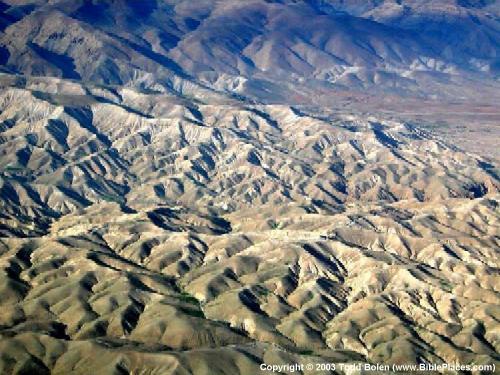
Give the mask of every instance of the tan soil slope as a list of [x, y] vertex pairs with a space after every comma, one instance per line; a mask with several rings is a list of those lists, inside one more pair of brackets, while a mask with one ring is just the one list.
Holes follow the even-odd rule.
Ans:
[[320, 117], [287, 106], [195, 105], [121, 89], [118, 100], [111, 91], [83, 92], [76, 85], [67, 96], [40, 95], [36, 90], [11, 88], [0, 94], [0, 373], [61, 373], [255, 374], [260, 363], [325, 362], [419, 363], [423, 362], [499, 363], [499, 236], [500, 204], [498, 169], [482, 158], [459, 150], [415, 126], [366, 116]]

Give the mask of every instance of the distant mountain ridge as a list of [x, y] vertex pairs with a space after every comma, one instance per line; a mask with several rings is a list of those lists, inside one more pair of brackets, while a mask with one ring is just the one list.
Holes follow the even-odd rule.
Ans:
[[[482, 374], [500, 367], [499, 303], [500, 267], [500, 212], [498, 40], [498, 4], [490, 1], [413, 1], [115, 0], [0, 0], [0, 374], [86, 374], [251, 375], [263, 372], [262, 365], [305, 364], [440, 365], [445, 364], [482, 365]], [[350, 374], [350, 369], [337, 367], [336, 374]], [[315, 374], [332, 373], [332, 366]]]
[[228, 1], [205, 0], [195, 2], [174, 0], [162, 1], [12, 1], [0, 1], [0, 62], [5, 72], [41, 76], [55, 76], [104, 84], [127, 85], [165, 91], [180, 91], [185, 82], [262, 101], [290, 101], [300, 92], [328, 92], [336, 90], [357, 90], [421, 96], [476, 98], [482, 86], [492, 86], [497, 93], [500, 43], [500, 11], [496, 1], [439, 0], [391, 1], [345, 1], [323, 0], [295, 1]]

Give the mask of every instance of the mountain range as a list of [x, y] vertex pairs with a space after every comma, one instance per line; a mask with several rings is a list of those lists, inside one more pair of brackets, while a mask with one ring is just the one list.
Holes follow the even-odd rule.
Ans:
[[34, 76], [53, 76], [103, 84], [132, 86], [161, 91], [186, 93], [194, 85], [262, 102], [311, 102], [338, 90], [387, 92], [425, 97], [484, 99], [498, 93], [500, 22], [500, 7], [495, 1], [435, 0], [393, 1], [335, 1], [331, 0], [237, 1], [204, 0], [193, 2], [169, 0], [121, 1], [16, 1], [0, 1], [1, 21], [0, 60], [6, 72]]
[[257, 0], [241, 1], [229, 0], [1, 0], [0, 5], [0, 374], [257, 374], [273, 364], [279, 373], [292, 373], [284, 364], [312, 364], [302, 374], [353, 374], [339, 364], [484, 366], [472, 373], [493, 373], [500, 365], [500, 271], [500, 171], [498, 164], [500, 5], [492, 0]]

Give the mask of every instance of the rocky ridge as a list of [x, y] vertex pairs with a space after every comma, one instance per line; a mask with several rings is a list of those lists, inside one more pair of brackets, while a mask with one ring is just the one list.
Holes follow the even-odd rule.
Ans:
[[46, 78], [23, 87], [8, 87], [0, 96], [1, 219], [0, 368], [3, 373], [85, 373], [89, 371], [173, 373], [255, 373], [261, 363], [315, 362], [430, 363], [448, 362], [498, 364], [498, 279], [499, 219], [498, 170], [489, 161], [457, 149], [430, 132], [410, 124], [357, 115], [332, 116], [306, 108], [280, 105], [204, 104], [134, 90], [87, 86]]

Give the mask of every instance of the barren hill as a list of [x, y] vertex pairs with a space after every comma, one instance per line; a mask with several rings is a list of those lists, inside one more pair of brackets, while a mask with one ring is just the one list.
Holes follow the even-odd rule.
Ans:
[[[228, 373], [254, 374], [261, 362], [316, 361], [392, 363], [405, 362], [463, 362], [498, 363], [498, 278], [499, 188], [498, 169], [483, 158], [462, 152], [433, 134], [409, 124], [372, 117], [318, 113], [283, 105], [199, 104], [164, 95], [142, 93], [129, 89], [112, 90], [49, 79], [4, 90], [1, 95], [1, 230], [2, 298], [0, 367], [4, 373], [19, 372], [155, 371], [162, 373]], [[57, 84], [57, 94], [47, 93]]]
[[[221, 1], [44, 1], [2, 0], [0, 8], [0, 374], [258, 374], [261, 364], [273, 365], [317, 363], [428, 364], [452, 363], [500, 366], [499, 320], [500, 172], [494, 152], [498, 141], [498, 5], [493, 1], [318, 1]], [[473, 131], [457, 136], [458, 125]], [[334, 373], [327, 369], [304, 374]]]

